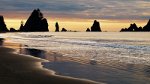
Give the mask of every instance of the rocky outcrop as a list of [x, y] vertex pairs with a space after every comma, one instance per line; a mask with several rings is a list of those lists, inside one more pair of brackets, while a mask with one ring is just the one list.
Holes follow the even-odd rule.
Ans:
[[87, 28], [86, 32], [90, 32], [90, 30], [91, 29]]
[[10, 28], [10, 32], [16, 32], [18, 31], [14, 28]]
[[139, 29], [135, 23], [134, 24], [130, 24], [130, 27], [128, 28], [123, 28], [122, 27], [121, 32], [126, 32], [124, 31], [128, 32], [141, 31], [142, 31], [142, 28], [140, 26]]
[[59, 25], [57, 21], [55, 25], [56, 29], [55, 32], [59, 32]]
[[140, 27], [138, 28], [136, 24], [135, 23], [130, 25], [130, 27], [128, 28], [122, 28], [120, 32], [139, 32], [146, 31], [144, 32], [150, 31], [150, 20], [149, 20], [146, 26], [142, 27], [144, 28]]
[[63, 28], [62, 28], [61, 32], [67, 32], [67, 29]]
[[127, 32], [139, 31], [140, 31], [141, 27], [139, 29], [135, 23], [134, 24], [130, 24], [130, 27], [128, 28], [123, 28], [122, 27], [121, 32], [129, 31]]
[[130, 31], [137, 31], [138, 29], [137, 25], [134, 23], [133, 25], [132, 23], [128, 29]]
[[143, 31], [150, 31], [150, 18], [148, 22], [143, 28]]
[[20, 26], [19, 31], [23, 31], [24, 30], [24, 26], [23, 21], [21, 21], [21, 25]]
[[30, 16], [23, 27], [23, 25], [21, 25], [20, 30], [22, 32], [43, 32], [50, 31], [48, 29], [48, 25], [47, 21], [43, 16], [43, 15], [40, 11], [39, 9], [35, 9]]
[[4, 21], [4, 17], [2, 16], [0, 16], [0, 32], [8, 32], [10, 30], [8, 30]]
[[99, 22], [95, 20], [91, 28], [91, 32], [101, 32], [100, 23]]

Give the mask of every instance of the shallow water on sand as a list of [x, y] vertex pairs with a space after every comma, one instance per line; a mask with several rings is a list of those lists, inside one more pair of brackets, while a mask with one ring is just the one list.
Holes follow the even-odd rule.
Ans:
[[150, 33], [143, 32], [139, 33], [118, 33], [114, 32], [106, 33], [86, 33], [82, 32], [70, 33], [44, 33], [12, 33], [0, 35], [2, 37], [3, 37], [7, 38], [7, 42], [21, 43], [20, 48], [20, 53], [23, 54], [28, 54], [46, 59], [50, 60], [50, 62], [44, 63], [43, 62], [44, 67], [51, 69], [55, 71], [59, 74], [73, 77], [90, 79], [95, 81], [104, 82], [110, 84], [149, 84], [150, 82], [150, 37], [149, 39]]

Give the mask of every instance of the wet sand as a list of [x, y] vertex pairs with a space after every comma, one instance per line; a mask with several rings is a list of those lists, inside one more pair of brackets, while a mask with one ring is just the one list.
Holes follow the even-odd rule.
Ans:
[[78, 79], [69, 77], [54, 75], [54, 72], [51, 71], [43, 68], [42, 69], [41, 62], [45, 62], [47, 61], [39, 58], [32, 57], [25, 55], [20, 55], [13, 53], [15, 51], [12, 49], [1, 47], [0, 48], [0, 79], [0, 84], [100, 84], [93, 81]]

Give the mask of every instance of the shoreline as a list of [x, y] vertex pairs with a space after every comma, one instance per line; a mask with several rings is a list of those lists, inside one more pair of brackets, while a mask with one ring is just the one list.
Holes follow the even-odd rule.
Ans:
[[[80, 78], [86, 81], [92, 80], [100, 83], [113, 84], [129, 84], [127, 83], [136, 84], [149, 84], [150, 80], [150, 74], [149, 76], [150, 68], [149, 62], [148, 54], [149, 56], [148, 50], [150, 49], [149, 44], [149, 38], [147, 38], [147, 36], [141, 40], [142, 36], [135, 40], [134, 41], [134, 37], [132, 41], [128, 41], [130, 40], [130, 38], [124, 42], [123, 41], [125, 40], [120, 40], [119, 38], [122, 38], [122, 36], [118, 38], [118, 39], [119, 40], [110, 41], [110, 39], [109, 39], [105, 41], [110, 43], [110, 48], [108, 47], [104, 45], [104, 50], [102, 45], [98, 46], [96, 46], [100, 43], [105, 44], [103, 40], [101, 42], [101, 39], [90, 36], [94, 39], [99, 39], [93, 42], [98, 42], [97, 44], [91, 45], [90, 42], [87, 46], [83, 44], [82, 45], [83, 41], [79, 42], [83, 48], [84, 49], [88, 48], [90, 46], [95, 48], [90, 49], [93, 50], [97, 52], [97, 48], [98, 50], [99, 56], [97, 61], [96, 59], [96, 63], [89, 59], [89, 56], [91, 56], [95, 55], [94, 52], [87, 52], [87, 54], [83, 53], [83, 56], [78, 55], [81, 52], [74, 52], [74, 45], [78, 45], [75, 48], [79, 46], [79, 45], [73, 42], [70, 42], [70, 40], [75, 39], [72, 41], [81, 41], [84, 36], [78, 39], [78, 35], [71, 38], [68, 37], [68, 34], [59, 35], [55, 34], [47, 34], [47, 33], [42, 36], [41, 37], [41, 33], [33, 33], [25, 34], [16, 34], [11, 36], [13, 37], [8, 37], [12, 34], [4, 35], [1, 36], [6, 38], [5, 39], [3, 46], [17, 50], [14, 52], [20, 55], [24, 55], [30, 57], [45, 59], [46, 62], [40, 62], [36, 63], [40, 68], [44, 69], [53, 70], [55, 74], [53, 75], [55, 75], [67, 78], [67, 77], [79, 80]], [[129, 48], [127, 47], [132, 48], [132, 43], [134, 43], [133, 47], [135, 50], [135, 54], [133, 54], [132, 49], [127, 49]], [[118, 45], [113, 45], [119, 42], [124, 46], [122, 46], [118, 48], [117, 49]], [[43, 38], [43, 36], [50, 36], [53, 35], [55, 36], [52, 38]], [[62, 47], [62, 51], [60, 51], [59, 47], [58, 48], [56, 47], [58, 46]], [[65, 50], [66, 48], [64, 47], [71, 48], [73, 47], [73, 49]], [[85, 40], [85, 42], [94, 41], [89, 39], [90, 40]], [[140, 56], [137, 60], [132, 58]], [[61, 45], [57, 45], [57, 42], [58, 43], [61, 43]], [[58, 38], [58, 42], [54, 39]], [[63, 41], [67, 43], [63, 45], [63, 43]], [[109, 49], [112, 48], [114, 48], [112, 47], [117, 47], [114, 49]], [[140, 42], [143, 44], [139, 45], [139, 43]], [[141, 51], [142, 52], [137, 52], [137, 50]], [[143, 49], [149, 49], [145, 51]], [[79, 33], [83, 35], [85, 34], [81, 33]], [[127, 51], [132, 51], [130, 52], [125, 52]], [[127, 55], [128, 57], [123, 57]], [[142, 59], [144, 58], [148, 58], [148, 59]], [[62, 39], [62, 43], [60, 40]], [[73, 53], [69, 52], [73, 51]], [[105, 55], [105, 51], [107, 51], [106, 53]], [[84, 53], [84, 50], [80, 50], [83, 51]], [[108, 58], [111, 57], [112, 59]], [[102, 35], [104, 34], [99, 34]], [[54, 41], [54, 46], [53, 44]], [[42, 45], [45, 44], [47, 45]], [[55, 49], [50, 49], [53, 48]], [[137, 55], [139, 56], [134, 56]], [[77, 53], [77, 57], [76, 56]]]
[[20, 55], [16, 53], [14, 49], [12, 49], [5, 47], [0, 47], [0, 52], [1, 60], [0, 58], [1, 66], [4, 68], [1, 68], [0, 72], [4, 73], [5, 74], [1, 74], [0, 78], [3, 78], [0, 81], [0, 83], [7, 84], [21, 84], [19, 83], [26, 84], [35, 84], [33, 83], [41, 84], [45, 83], [62, 84], [102, 84], [100, 83], [86, 79], [81, 79], [65, 76], [56, 75], [55, 72], [52, 71], [48, 69], [42, 67], [41, 63], [44, 62], [46, 62], [46, 60], [26, 55]]

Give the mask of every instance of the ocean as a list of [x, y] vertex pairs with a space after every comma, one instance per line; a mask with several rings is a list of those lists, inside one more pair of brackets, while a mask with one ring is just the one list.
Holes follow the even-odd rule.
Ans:
[[30, 33], [10, 33], [0, 34], [1, 39], [2, 38], [6, 38], [6, 42], [16, 43], [21, 44], [20, 47], [21, 47], [20, 54], [28, 54], [38, 56], [44, 59], [46, 59], [50, 61], [48, 62], [42, 63], [44, 67], [52, 70], [56, 71], [57, 74], [79, 78], [88, 79], [100, 82], [103, 82], [107, 84], [149, 84], [150, 82], [150, 33], [148, 32], [32, 32]]

